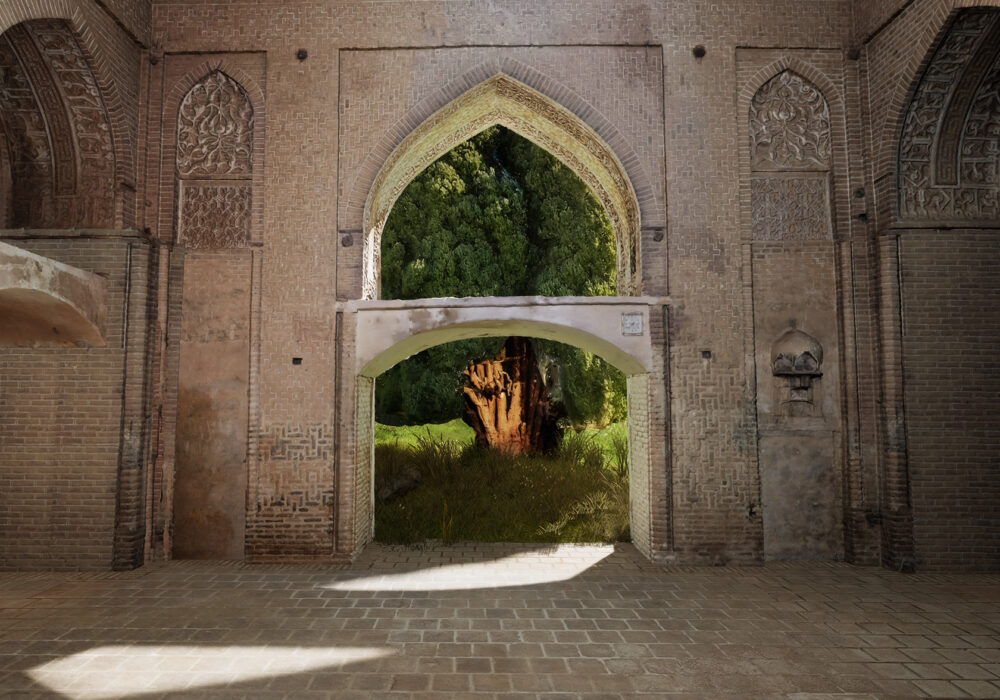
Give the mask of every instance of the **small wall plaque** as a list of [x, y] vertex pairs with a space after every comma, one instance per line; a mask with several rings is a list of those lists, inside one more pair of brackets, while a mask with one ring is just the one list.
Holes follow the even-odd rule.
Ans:
[[622, 335], [630, 335], [639, 336], [643, 335], [643, 315], [640, 313], [622, 313]]

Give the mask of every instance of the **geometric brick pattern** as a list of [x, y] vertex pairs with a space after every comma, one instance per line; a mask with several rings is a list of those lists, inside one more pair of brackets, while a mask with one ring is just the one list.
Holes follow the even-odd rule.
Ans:
[[751, 182], [751, 199], [753, 210], [754, 240], [807, 240], [830, 237], [830, 219], [828, 198], [829, 186], [827, 175], [806, 177], [800, 176], [783, 177], [754, 175]]

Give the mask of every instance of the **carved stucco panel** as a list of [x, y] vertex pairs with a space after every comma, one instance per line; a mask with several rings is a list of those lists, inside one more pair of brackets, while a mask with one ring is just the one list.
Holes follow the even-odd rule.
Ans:
[[79, 199], [77, 220], [93, 225], [110, 225], [114, 215], [114, 170], [115, 158], [108, 114], [97, 83], [79, 44], [68, 25], [62, 20], [40, 20], [27, 24], [59, 85], [72, 122], [77, 155], [80, 161], [80, 176], [74, 190]]
[[797, 175], [789, 177], [785, 176], [754, 175], [751, 182], [752, 219], [754, 240], [766, 241], [794, 241], [828, 239], [832, 238], [828, 179], [826, 174], [807, 176]]
[[208, 75], [188, 92], [180, 106], [178, 125], [177, 154], [177, 172], [182, 177], [249, 177], [252, 171], [253, 150], [254, 113], [249, 97], [240, 85], [227, 75], [217, 70]]
[[189, 248], [241, 248], [249, 246], [252, 196], [252, 190], [249, 182], [183, 181], [180, 186], [179, 205], [179, 222], [178, 241]]
[[903, 220], [935, 222], [1000, 221], [1000, 73], [1000, 11], [973, 8], [960, 14], [936, 50], [914, 94], [905, 116], [898, 161], [899, 215]]
[[[15, 200], [23, 204], [31, 198], [27, 194], [32, 191], [43, 196], [51, 193], [52, 158], [45, 121], [17, 55], [6, 34], [0, 37], [0, 125], [4, 130], [8, 145]], [[12, 217], [23, 221], [23, 217], [12, 213]]]
[[786, 69], [764, 84], [751, 100], [749, 123], [750, 130], [751, 164], [753, 170], [829, 170], [831, 157], [829, 108], [825, 99], [818, 89], [803, 77]]

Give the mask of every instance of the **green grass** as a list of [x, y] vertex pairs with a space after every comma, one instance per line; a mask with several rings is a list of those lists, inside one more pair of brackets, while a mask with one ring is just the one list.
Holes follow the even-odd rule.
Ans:
[[[465, 446], [474, 442], [474, 431], [459, 418], [446, 423], [409, 426], [391, 426], [375, 422], [374, 442], [376, 446], [381, 445], [416, 446], [423, 441], [453, 441]], [[606, 462], [613, 463], [619, 458], [618, 451], [627, 439], [627, 422], [621, 421], [600, 429], [587, 429], [579, 433], [593, 440], [604, 454]], [[567, 431], [564, 441], [575, 433]]]
[[471, 444], [474, 439], [474, 431], [460, 419], [455, 419], [447, 423], [410, 426], [393, 426], [376, 423], [374, 437], [375, 445], [417, 446], [423, 439], [437, 442], [444, 441], [453, 441], [463, 444]]
[[472, 445], [471, 436], [463, 441], [436, 438], [433, 426], [421, 436], [420, 431], [393, 432], [399, 440], [377, 442], [375, 449], [375, 486], [377, 494], [382, 485], [413, 469], [420, 473], [421, 484], [406, 495], [383, 504], [375, 503], [375, 540], [387, 543], [408, 543], [430, 539], [465, 541], [547, 542], [609, 542], [629, 539], [627, 464], [606, 457], [606, 450], [622, 452], [624, 430], [610, 431], [601, 436], [572, 433], [566, 436], [558, 454], [513, 457]]

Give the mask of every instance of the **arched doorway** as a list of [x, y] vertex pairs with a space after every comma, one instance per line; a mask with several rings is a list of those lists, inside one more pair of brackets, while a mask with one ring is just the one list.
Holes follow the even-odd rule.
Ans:
[[1000, 566], [1000, 517], [995, 506], [1000, 493], [995, 447], [1000, 437], [996, 416], [1000, 391], [997, 326], [994, 313], [1000, 294], [997, 234], [1000, 229], [1000, 51], [1000, 8], [977, 6], [954, 10], [941, 25], [928, 25], [919, 42], [927, 51], [912, 54], [907, 72], [913, 76], [905, 106], [887, 121], [887, 146], [896, 149], [880, 182], [887, 200], [894, 203], [878, 220], [877, 251], [883, 304], [879, 310], [882, 353], [882, 514], [882, 563], [893, 568], [995, 570]]
[[627, 376], [630, 504], [633, 543], [646, 555], [653, 559], [665, 549], [661, 533], [667, 517], [666, 498], [656, 491], [663, 487], [662, 465], [655, 465], [650, 458], [650, 439], [655, 439], [656, 389], [662, 385], [662, 339], [665, 299], [638, 297], [500, 297], [479, 298], [402, 301], [361, 300], [342, 305], [337, 317], [340, 336], [354, 348], [353, 356], [341, 359], [340, 411], [348, 410], [353, 421], [342, 423], [343, 448], [337, 454], [338, 509], [336, 551], [345, 555], [357, 552], [371, 541], [373, 528], [374, 385], [376, 377], [396, 363], [417, 352], [446, 342], [471, 338], [516, 335], [545, 338], [573, 345], [598, 354]]
[[[338, 497], [335, 520], [334, 555], [344, 557], [359, 552], [372, 538], [372, 486], [375, 377], [396, 362], [424, 348], [463, 338], [518, 334], [547, 338], [589, 350], [611, 362], [627, 375], [632, 537], [637, 548], [652, 559], [668, 559], [671, 548], [666, 395], [667, 322], [669, 299], [642, 297], [639, 200], [620, 158], [589, 123], [548, 96], [501, 72], [483, 81], [426, 118], [395, 145], [370, 182], [361, 219], [362, 254], [350, 301], [337, 303], [336, 333], [344, 350], [338, 360], [337, 414], [341, 416], [335, 471]], [[381, 234], [393, 204], [409, 182], [441, 155], [483, 130], [498, 123], [549, 151], [582, 179], [605, 209], [616, 238], [618, 297], [526, 297], [379, 301]], [[350, 246], [355, 235], [347, 232], [340, 244]], [[658, 460], [650, 459], [652, 442], [656, 441]], [[372, 342], [381, 349], [371, 355]]]

